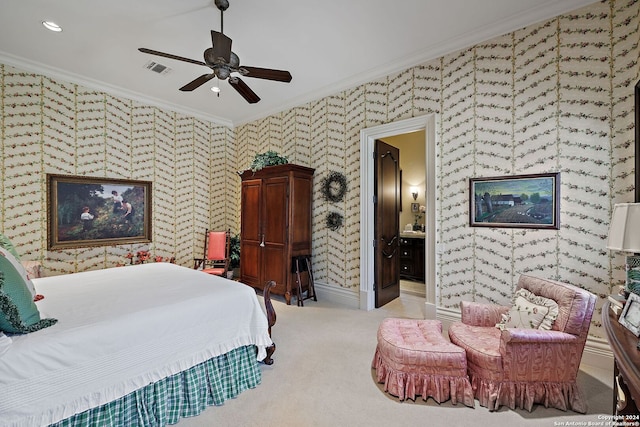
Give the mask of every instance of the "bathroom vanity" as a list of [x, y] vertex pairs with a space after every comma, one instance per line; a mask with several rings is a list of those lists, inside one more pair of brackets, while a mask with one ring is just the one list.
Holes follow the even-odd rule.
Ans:
[[400, 278], [404, 280], [409, 280], [425, 282], [425, 233], [421, 232], [403, 232], [400, 233]]

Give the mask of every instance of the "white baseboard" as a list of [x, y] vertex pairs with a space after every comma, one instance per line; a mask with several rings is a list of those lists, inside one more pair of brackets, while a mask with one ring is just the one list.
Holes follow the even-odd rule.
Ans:
[[424, 318], [427, 319], [436, 319], [437, 317], [437, 307], [435, 304], [431, 303], [425, 301], [425, 304], [423, 309], [424, 311]]
[[613, 373], [614, 358], [610, 346], [607, 341], [600, 338], [594, 338], [588, 337], [586, 343], [581, 362], [583, 364], [605, 369], [609, 369]]
[[314, 280], [314, 288], [318, 298], [328, 302], [347, 306], [347, 307], [357, 309], [360, 307], [360, 296], [358, 292], [353, 290], [329, 285], [325, 283], [315, 282]]

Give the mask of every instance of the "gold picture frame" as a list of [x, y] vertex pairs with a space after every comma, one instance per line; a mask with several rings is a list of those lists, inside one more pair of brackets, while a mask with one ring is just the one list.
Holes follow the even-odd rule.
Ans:
[[125, 244], [151, 242], [152, 182], [110, 178], [47, 174], [47, 246], [49, 250], [96, 246], [107, 246]]

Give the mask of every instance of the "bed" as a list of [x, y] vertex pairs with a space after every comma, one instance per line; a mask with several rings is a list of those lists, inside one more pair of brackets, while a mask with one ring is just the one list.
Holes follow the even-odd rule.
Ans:
[[35, 303], [43, 322], [52, 324], [36, 331], [22, 334], [0, 333], [0, 425], [18, 426], [59, 425], [163, 425], [176, 423], [180, 418], [197, 415], [210, 405], [218, 405], [261, 382], [260, 364], [274, 348], [270, 335], [270, 324], [253, 289], [243, 284], [168, 263], [151, 263], [35, 279], [31, 280], [36, 293], [45, 297]]

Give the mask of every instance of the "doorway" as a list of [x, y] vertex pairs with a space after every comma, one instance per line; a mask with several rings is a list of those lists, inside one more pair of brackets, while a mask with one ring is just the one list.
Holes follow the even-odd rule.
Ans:
[[401, 182], [400, 187], [401, 192], [399, 212], [399, 294], [408, 295], [426, 299], [425, 262], [425, 242], [426, 174], [426, 137], [424, 129], [412, 132], [388, 137], [383, 139], [384, 142], [398, 148], [400, 153], [399, 160], [401, 173], [400, 178]]
[[360, 214], [361, 227], [360, 234], [360, 308], [366, 310], [372, 310], [375, 306], [374, 280], [375, 280], [373, 243], [374, 239], [374, 208], [373, 204], [374, 188], [374, 150], [375, 140], [401, 134], [424, 130], [425, 134], [426, 189], [426, 209], [424, 221], [427, 232], [425, 236], [425, 295], [425, 318], [435, 319], [436, 311], [435, 307], [436, 297], [436, 223], [435, 219], [436, 209], [435, 184], [436, 176], [436, 164], [435, 160], [436, 146], [436, 114], [430, 114], [361, 130], [361, 183], [361, 204], [362, 208]]

